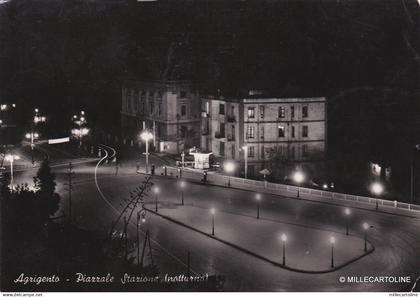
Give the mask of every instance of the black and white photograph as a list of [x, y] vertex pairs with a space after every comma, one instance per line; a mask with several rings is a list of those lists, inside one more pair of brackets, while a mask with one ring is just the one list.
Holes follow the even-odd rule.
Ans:
[[160, 292], [267, 292], [287, 295], [296, 291], [305, 296], [326, 292], [418, 297], [420, 290], [420, 0], [29, 0], [0, 0], [0, 290], [3, 296], [39, 296], [63, 293], [72, 294]]

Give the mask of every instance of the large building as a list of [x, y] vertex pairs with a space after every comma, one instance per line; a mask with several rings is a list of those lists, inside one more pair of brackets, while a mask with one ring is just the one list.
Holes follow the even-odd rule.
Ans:
[[208, 151], [212, 151], [215, 156], [236, 161], [240, 164], [242, 175], [244, 171], [244, 162], [246, 157], [248, 166], [248, 176], [258, 177], [259, 171], [267, 169], [278, 177], [287, 175], [299, 167], [303, 168], [312, 177], [323, 177], [323, 163], [326, 144], [326, 98], [267, 98], [256, 96], [249, 96], [249, 98], [239, 98], [207, 97], [202, 99], [202, 128], [201, 149]]
[[154, 139], [155, 149], [161, 152], [172, 153], [179, 153], [183, 150], [194, 146], [198, 146], [200, 141], [200, 100], [198, 91], [194, 89], [192, 84], [186, 82], [178, 81], [142, 82], [134, 80], [125, 80], [122, 87], [122, 107], [121, 114], [122, 136], [124, 142], [140, 144], [139, 134], [144, 128], [154, 133]]

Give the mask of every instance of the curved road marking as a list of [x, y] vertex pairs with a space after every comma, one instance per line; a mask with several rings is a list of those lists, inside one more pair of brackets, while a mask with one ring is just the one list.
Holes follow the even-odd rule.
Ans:
[[[116, 213], [120, 213], [109, 201], [103, 193], [100, 188], [98, 183], [97, 172], [98, 168], [102, 161], [104, 161], [107, 157], [108, 159], [108, 153], [105, 149], [101, 149], [105, 151], [105, 156], [99, 160], [95, 168], [94, 174], [95, 178], [95, 184], [98, 191], [101, 197]], [[183, 265], [183, 266], [187, 267], [189, 266], [185, 263], [179, 258], [170, 252], [155, 240], [154, 239], [150, 237], [153, 243], [154, 243], [159, 246], [159, 248], [163, 251], [168, 255]], [[199, 275], [200, 274], [190, 268], [190, 271], [197, 275]], [[138, 229], [144, 234], [146, 233], [142, 229]], [[115, 151], [113, 148], [114, 152], [114, 157], [115, 155]], [[130, 223], [133, 224], [135, 223]]]

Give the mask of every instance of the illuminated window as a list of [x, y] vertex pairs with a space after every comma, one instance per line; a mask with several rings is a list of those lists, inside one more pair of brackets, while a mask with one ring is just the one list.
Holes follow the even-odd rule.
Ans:
[[285, 116], [285, 108], [283, 107], [279, 107], [278, 110], [278, 117], [280, 118], [284, 118]]
[[278, 137], [284, 137], [285, 135], [285, 130], [284, 126], [278, 126]]
[[255, 128], [253, 126], [249, 126], [248, 125], [247, 130], [246, 138], [254, 138], [255, 136]]
[[248, 110], [248, 118], [254, 118], [255, 116], [255, 108], [253, 107], [249, 107]]

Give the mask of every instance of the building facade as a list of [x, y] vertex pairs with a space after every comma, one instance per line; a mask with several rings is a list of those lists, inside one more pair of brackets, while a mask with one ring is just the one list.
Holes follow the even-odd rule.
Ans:
[[155, 149], [161, 152], [172, 153], [179, 153], [188, 148], [199, 145], [200, 139], [200, 100], [198, 91], [190, 83], [178, 81], [152, 82], [144, 82], [132, 80], [124, 80], [122, 88], [122, 103], [121, 114], [122, 136], [124, 143], [128, 142], [136, 144], [141, 144], [139, 136], [142, 130], [147, 129], [154, 134], [154, 141]]
[[258, 177], [259, 171], [267, 169], [278, 177], [287, 175], [298, 167], [304, 168], [310, 176], [315, 177], [323, 174], [323, 164], [326, 145], [326, 101], [325, 97], [317, 98], [266, 98], [256, 97], [239, 99], [207, 97], [202, 99], [202, 130], [201, 145], [202, 149], [212, 151], [218, 157], [234, 160], [239, 163], [243, 174], [245, 158], [247, 159], [248, 169], [248, 176]]

